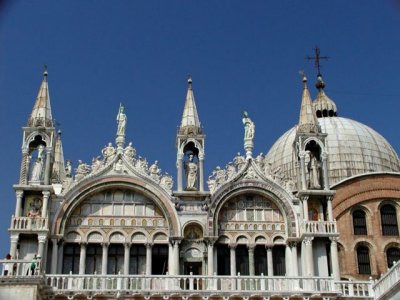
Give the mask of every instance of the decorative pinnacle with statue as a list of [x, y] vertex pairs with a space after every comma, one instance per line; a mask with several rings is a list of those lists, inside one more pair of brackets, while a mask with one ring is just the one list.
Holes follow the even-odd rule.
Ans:
[[127, 117], [125, 113], [124, 112], [124, 107], [121, 102], [120, 104], [119, 111], [116, 119], [117, 121], [118, 126], [117, 128], [116, 145], [121, 149], [123, 148], [125, 141], [125, 132], [127, 120]]
[[254, 141], [253, 143], [255, 132], [255, 125], [248, 115], [247, 111], [243, 111], [242, 121], [244, 126], [244, 148], [246, 152], [246, 159], [248, 159], [252, 158], [252, 154], [254, 146]]

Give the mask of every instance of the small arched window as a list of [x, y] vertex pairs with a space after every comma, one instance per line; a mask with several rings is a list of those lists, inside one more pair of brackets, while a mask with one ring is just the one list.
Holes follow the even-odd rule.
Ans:
[[368, 247], [364, 246], [359, 246], [357, 249], [357, 254], [358, 268], [359, 274], [371, 274], [370, 260], [369, 251]]
[[386, 252], [387, 258], [388, 269], [389, 268], [391, 268], [396, 261], [397, 263], [400, 259], [400, 250], [399, 248], [391, 247], [392, 248], [388, 248]]
[[353, 217], [353, 227], [354, 235], [367, 235], [366, 215], [364, 211], [360, 209], [358, 209], [354, 211], [352, 215]]
[[381, 206], [380, 212], [381, 214], [382, 234], [385, 236], [393, 236], [398, 235], [398, 225], [397, 221], [396, 210], [392, 205], [388, 204]]

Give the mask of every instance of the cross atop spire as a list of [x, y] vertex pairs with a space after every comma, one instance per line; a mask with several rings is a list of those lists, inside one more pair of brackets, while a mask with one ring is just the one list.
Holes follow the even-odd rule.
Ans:
[[49, 92], [48, 85], [48, 81], [47, 79], [48, 75], [47, 66], [45, 64], [43, 74], [43, 78], [32, 112], [30, 117], [28, 121], [28, 127], [53, 127], [53, 122], [51, 109]]
[[320, 49], [316, 46], [314, 50], [315, 50], [315, 56], [307, 56], [306, 58], [309, 60], [314, 60], [314, 65], [318, 72], [318, 76], [321, 76], [321, 70], [320, 72], [321, 67], [320, 60], [327, 60], [330, 58], [327, 56], [321, 56], [320, 53]]

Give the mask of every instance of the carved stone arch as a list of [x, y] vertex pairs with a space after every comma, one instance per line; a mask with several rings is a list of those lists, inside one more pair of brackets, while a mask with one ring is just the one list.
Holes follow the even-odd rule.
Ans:
[[69, 231], [65, 236], [65, 241], [68, 242], [86, 242], [86, 238], [84, 241], [85, 236], [86, 235], [82, 233], [77, 230], [72, 230], [74, 231]]
[[151, 240], [148, 234], [145, 230], [135, 230], [129, 237], [128, 241], [135, 243], [135, 236], [138, 237], [142, 235], [144, 236], [144, 239], [142, 240], [136, 240], [136, 243], [147, 243], [151, 241]]
[[[153, 233], [150, 237], [150, 241], [154, 243], [157, 243], [159, 241], [164, 242], [168, 242], [168, 236], [165, 232], [161, 231], [157, 231]], [[157, 240], [157, 236], [158, 237], [161, 236], [165, 236], [165, 239], [159, 240]]]
[[307, 139], [303, 141], [303, 145], [301, 147], [301, 151], [305, 151], [307, 144], [311, 142], [312, 141], [313, 141], [318, 144], [321, 150], [321, 153], [326, 152], [325, 150], [325, 146], [322, 142], [322, 141], [314, 137], [311, 137], [307, 138]]
[[182, 145], [179, 145], [178, 154], [183, 156], [184, 154], [183, 149], [184, 151], [185, 146], [191, 142], [195, 144], [194, 145], [199, 151], [199, 158], [201, 154], [202, 155], [204, 156], [204, 151], [203, 147], [199, 142], [197, 139], [193, 138], [189, 138], [185, 140], [180, 144]]
[[160, 209], [168, 224], [169, 236], [180, 236], [180, 228], [179, 219], [170, 197], [165, 192], [148, 184], [141, 179], [129, 176], [108, 176], [110, 177], [96, 178], [92, 178], [91, 180], [83, 182], [70, 190], [67, 193], [62, 204], [57, 211], [52, 226], [51, 224], [52, 233], [57, 234], [63, 234], [66, 226], [66, 222], [76, 207], [90, 196], [107, 190], [116, 189], [126, 189], [138, 192], [154, 202], [158, 207]]
[[275, 242], [279, 240], [279, 243], [277, 244], [281, 244], [280, 245], [285, 243], [287, 239], [286, 237], [280, 234], [274, 234], [271, 238], [272, 243], [277, 243]]
[[241, 233], [235, 236], [235, 242], [238, 244], [248, 244], [250, 243], [252, 239], [251, 238], [248, 234], [242, 233]]
[[124, 241], [121, 243], [129, 241], [128, 240], [128, 235], [123, 231], [118, 229], [114, 229], [112, 230], [106, 234], [106, 242], [111, 242], [112, 236], [119, 234], [120, 234], [124, 237]]
[[211, 200], [211, 208], [209, 211], [209, 222], [213, 225], [208, 229], [210, 230], [209, 235], [218, 236], [218, 230], [217, 226], [218, 222], [218, 217], [221, 209], [225, 203], [234, 197], [244, 194], [249, 193], [257, 194], [273, 201], [281, 211], [284, 218], [285, 230], [287, 237], [297, 237], [298, 233], [298, 217], [293, 205], [294, 198], [290, 195], [285, 190], [275, 183], [271, 182], [264, 182], [256, 180], [242, 180], [237, 182], [226, 185], [224, 189], [220, 189], [216, 194], [212, 195]]
[[[88, 242], [98, 242], [103, 243], [101, 242], [106, 242], [106, 238], [105, 234], [96, 229], [90, 231], [86, 234], [85, 239]], [[101, 237], [101, 241], [99, 238], [96, 237]]]
[[197, 220], [192, 220], [188, 221], [182, 225], [181, 234], [181, 236], [185, 236], [184, 234], [187, 227], [195, 225], [196, 226], [200, 227], [202, 232], [201, 235], [202, 239], [204, 237], [206, 230], [202, 223]]
[[359, 210], [361, 210], [365, 212], [366, 216], [370, 216], [369, 217], [374, 213], [371, 210], [371, 208], [367, 206], [360, 204], [356, 204], [355, 206], [351, 207], [349, 211], [351, 215], [352, 215], [354, 211]]
[[217, 241], [219, 243], [228, 244], [232, 242], [234, 240], [227, 235], [222, 235], [220, 236], [219, 237]]
[[259, 245], [268, 244], [269, 242], [269, 237], [264, 235], [265, 234], [259, 234], [255, 235], [252, 239], [252, 243]]
[[387, 250], [390, 248], [399, 248], [400, 250], [400, 243], [398, 239], [399, 238], [395, 238], [391, 239], [385, 243], [383, 247], [383, 251], [385, 254], [386, 255]]
[[45, 132], [41, 132], [35, 131], [31, 133], [26, 137], [24, 145], [25, 148], [29, 148], [29, 144], [33, 142], [37, 136], [40, 136], [42, 140], [46, 145], [46, 147], [49, 147], [51, 144], [51, 137]]

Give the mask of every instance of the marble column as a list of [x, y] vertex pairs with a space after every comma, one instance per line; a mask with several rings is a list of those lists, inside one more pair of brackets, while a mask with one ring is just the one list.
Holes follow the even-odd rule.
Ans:
[[52, 148], [50, 147], [46, 147], [46, 159], [45, 166], [44, 183], [45, 185], [49, 185], [50, 184], [51, 164], [51, 154]]
[[42, 192], [43, 196], [43, 200], [41, 216], [42, 218], [46, 218], [47, 214], [47, 210], [48, 204], [50, 193], [49, 191], [44, 191]]
[[204, 172], [203, 168], [204, 164], [204, 154], [200, 154], [199, 157], [199, 191], [202, 192], [204, 191]]
[[327, 154], [326, 152], [322, 152], [321, 155], [322, 162], [323, 180], [323, 184], [324, 190], [329, 190], [329, 180], [328, 169], [328, 165], [327, 161], [328, 159]]
[[43, 263], [44, 257], [44, 249], [47, 238], [45, 235], [39, 235], [38, 238], [38, 256], [39, 254], [42, 261]]
[[292, 257], [291, 249], [288, 243], [285, 247], [285, 266], [286, 276], [291, 276], [293, 275], [292, 268], [291, 255]]
[[168, 274], [171, 275], [175, 275], [174, 270], [174, 266], [173, 262], [174, 256], [173, 250], [174, 251], [173, 245], [173, 241], [170, 240], [168, 244]]
[[175, 275], [179, 275], [180, 271], [179, 256], [179, 245], [180, 241], [179, 240], [175, 240], [173, 245], [174, 249], [173, 253], [174, 255], [173, 261], [174, 269], [174, 273]]
[[14, 259], [18, 259], [17, 254], [17, 247], [19, 238], [19, 234], [11, 234], [10, 239], [10, 254], [13, 260]]
[[124, 275], [129, 275], [130, 256], [131, 243], [125, 243], [124, 246]]
[[249, 244], [248, 247], [249, 265], [249, 275], [251, 276], [255, 276], [255, 268], [254, 253], [255, 245], [253, 244]]
[[269, 276], [273, 276], [273, 260], [272, 249], [272, 245], [268, 245], [270, 246], [266, 246], [267, 254], [267, 275]]
[[148, 243], [145, 244], [146, 250], [146, 275], [151, 275], [152, 271], [152, 244]]
[[178, 168], [177, 177], [177, 189], [178, 191], [182, 191], [183, 187], [183, 155], [181, 154], [178, 155], [177, 164], [177, 170]]
[[334, 197], [329, 196], [331, 197], [327, 197], [327, 211], [328, 221], [332, 222], [333, 220], [333, 216], [332, 199]]
[[209, 240], [207, 244], [207, 261], [208, 273], [206, 273], [210, 276], [213, 276], [214, 270], [214, 242]]
[[17, 190], [16, 193], [16, 202], [15, 217], [21, 217], [22, 203], [22, 198], [24, 193], [23, 190]]
[[337, 244], [338, 237], [330, 237], [331, 243], [330, 247], [331, 255], [331, 263], [333, 276], [335, 280], [340, 280], [340, 275], [339, 260]]
[[63, 267], [64, 247], [64, 241], [62, 240], [59, 241], [58, 252], [58, 259], [57, 270], [57, 274], [62, 274]]
[[79, 269], [79, 275], [83, 275], [85, 274], [86, 260], [86, 252], [87, 244], [85, 243], [81, 243], [80, 246], [80, 252]]
[[108, 248], [109, 244], [107, 243], [102, 243], [102, 275], [106, 275], [107, 274], [108, 258]]
[[237, 275], [236, 272], [236, 248], [237, 244], [233, 243], [232, 243], [228, 245], [230, 249], [230, 275], [233, 276]]
[[53, 238], [52, 241], [52, 250], [51, 267], [51, 274], [57, 274], [57, 270], [58, 252], [58, 240], [55, 238]]
[[306, 172], [305, 163], [305, 155], [306, 155], [305, 151], [300, 151], [299, 155], [300, 159], [301, 177], [301, 185], [302, 183], [301, 189], [303, 190], [307, 190]]
[[291, 261], [292, 267], [292, 275], [294, 276], [298, 276], [298, 266], [297, 249], [297, 243], [295, 242], [291, 242], [290, 244], [292, 257]]
[[312, 243], [313, 237], [305, 237], [303, 241], [303, 245], [304, 245], [302, 253], [302, 261], [304, 264], [304, 268], [305, 276], [313, 276], [314, 274], [314, 265], [313, 254]]
[[303, 209], [304, 221], [308, 221], [309, 220], [308, 215], [309, 217], [308, 208], [308, 198], [310, 197], [306, 196], [301, 197], [302, 199], [303, 205]]

